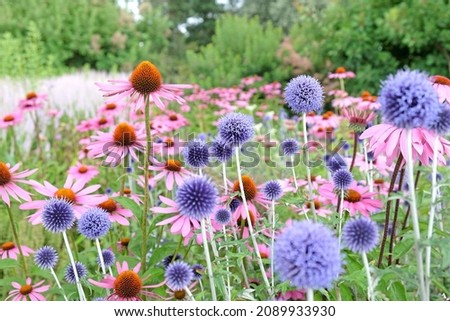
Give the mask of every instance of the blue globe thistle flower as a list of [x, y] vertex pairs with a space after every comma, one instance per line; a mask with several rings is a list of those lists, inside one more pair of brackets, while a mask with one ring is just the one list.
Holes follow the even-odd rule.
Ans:
[[434, 132], [439, 135], [445, 135], [449, 133], [450, 131], [450, 108], [448, 104], [441, 104], [440, 109], [438, 113], [436, 118], [431, 121], [428, 125], [428, 129]]
[[[340, 155], [336, 154], [335, 156], [330, 157], [329, 154], [325, 156], [326, 166], [331, 173], [333, 173], [341, 169], [347, 169], [347, 165]], [[327, 157], [327, 156], [328, 156], [328, 160]]]
[[106, 298], [102, 297], [97, 297], [92, 300], [94, 301], [107, 301]]
[[353, 219], [346, 223], [343, 229], [342, 236], [343, 243], [348, 247], [351, 251], [360, 253], [365, 252], [369, 252], [374, 249], [378, 242], [379, 236], [378, 234], [379, 230], [377, 224], [373, 221], [364, 217], [360, 217], [362, 218]]
[[296, 113], [300, 114], [319, 111], [322, 107], [323, 103], [323, 97], [324, 95], [323, 88], [319, 82], [319, 81], [312, 77], [307, 75], [301, 75], [290, 80], [285, 89], [284, 93], [285, 101], [291, 110]]
[[433, 88], [428, 76], [422, 72], [414, 70], [400, 70], [394, 75], [390, 75], [382, 84], [378, 100], [381, 105], [381, 110], [384, 121], [400, 128], [416, 128], [421, 127], [426, 128], [436, 117], [439, 110], [439, 104], [437, 94]]
[[231, 212], [234, 213], [238, 207], [239, 207], [241, 203], [239, 199], [235, 198], [230, 201], [229, 206]]
[[327, 227], [319, 223], [315, 223], [307, 221], [296, 221], [289, 227], [276, 239], [274, 251], [274, 256], [275, 270], [279, 275], [281, 280], [285, 281], [289, 280], [293, 285], [300, 289], [312, 289], [329, 288], [342, 271], [342, 261], [340, 253], [338, 241], [331, 230]]
[[52, 198], [45, 203], [42, 214], [42, 220], [44, 228], [54, 233], [64, 232], [65, 231], [73, 226], [75, 218], [75, 215], [71, 203], [63, 199]]
[[344, 151], [346, 151], [350, 149], [350, 144], [347, 142], [345, 142], [342, 147]]
[[[66, 269], [65, 272], [65, 277], [64, 277], [67, 282], [71, 284], [76, 284], [76, 280], [73, 268], [71, 264], [69, 264]], [[83, 263], [79, 262], [75, 262], [76, 271], [77, 271], [79, 279], [81, 280], [83, 278], [87, 276], [87, 270], [86, 266]]]
[[206, 141], [206, 140], [208, 136], [206, 133], [201, 133], [197, 135], [197, 139], [202, 141]]
[[193, 276], [193, 280], [196, 281], [202, 279], [203, 275], [205, 269], [203, 265], [199, 264], [196, 264], [192, 265]]
[[179, 207], [181, 214], [185, 215], [192, 219], [200, 220], [209, 216], [216, 205], [218, 192], [213, 183], [208, 179], [204, 177], [193, 177], [187, 180], [178, 188], [176, 195], [176, 202]]
[[161, 265], [166, 269], [171, 263], [182, 259], [181, 255], [179, 254], [177, 254], [174, 259], [174, 255], [170, 255], [166, 257], [161, 261]]
[[210, 152], [212, 156], [216, 158], [219, 162], [223, 163], [228, 161], [232, 158], [233, 154], [233, 149], [229, 146], [222, 142], [220, 139], [216, 138], [211, 144], [210, 148]]
[[347, 169], [343, 169], [341, 168], [334, 172], [333, 175], [332, 180], [333, 178], [334, 187], [339, 190], [347, 190], [353, 181], [353, 175]]
[[224, 225], [228, 224], [231, 220], [231, 213], [229, 210], [225, 209], [219, 209], [215, 214], [215, 219], [219, 224]]
[[254, 123], [252, 117], [241, 113], [229, 113], [222, 117], [219, 121], [218, 125], [218, 129], [219, 137], [225, 145], [232, 147], [237, 147], [243, 144], [251, 139], [254, 135]]
[[207, 166], [209, 162], [209, 151], [207, 143], [203, 141], [199, 140], [195, 140], [188, 142], [187, 146], [183, 150], [183, 154], [186, 164], [194, 168], [203, 168]]
[[181, 290], [188, 286], [192, 281], [194, 279], [194, 275], [191, 267], [186, 263], [182, 261], [177, 261], [170, 264], [167, 268], [165, 274], [166, 283], [171, 289], [176, 291]]
[[78, 229], [81, 234], [90, 239], [93, 240], [103, 237], [109, 230], [111, 226], [111, 222], [109, 219], [109, 214], [104, 210], [98, 207], [94, 207], [87, 210], [81, 217], [78, 222]]
[[[115, 262], [115, 255], [111, 250], [107, 249], [102, 251], [102, 255], [105, 267], [112, 267]], [[100, 267], [101, 265], [100, 257], [98, 256], [97, 256], [97, 263]]]
[[299, 142], [298, 144], [297, 140], [290, 138], [283, 140], [280, 146], [281, 148], [282, 153], [284, 156], [288, 156], [293, 155], [299, 151], [300, 147]]
[[262, 191], [266, 199], [271, 200], [269, 201], [274, 201], [278, 200], [281, 196], [283, 191], [281, 185], [278, 181], [274, 180], [270, 180], [272, 181], [265, 182], [267, 183], [263, 186]]
[[44, 246], [42, 247], [36, 251], [34, 260], [36, 265], [41, 269], [51, 269], [55, 267], [58, 261], [58, 254], [57, 252], [53, 247], [49, 246]]

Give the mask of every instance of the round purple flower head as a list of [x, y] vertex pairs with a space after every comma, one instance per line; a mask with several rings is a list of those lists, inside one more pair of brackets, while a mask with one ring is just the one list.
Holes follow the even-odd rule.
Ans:
[[[102, 255], [105, 267], [111, 267], [115, 262], [115, 255], [111, 250], [107, 249], [102, 251]], [[101, 265], [101, 263], [99, 255], [97, 258], [97, 263], [100, 267]]]
[[161, 265], [165, 268], [167, 268], [171, 263], [182, 259], [181, 255], [180, 254], [176, 254], [175, 258], [174, 255], [169, 255], [166, 257], [161, 261]]
[[52, 198], [45, 203], [42, 214], [42, 220], [44, 228], [54, 233], [58, 233], [63, 232], [72, 227], [75, 219], [75, 215], [71, 203], [63, 199]]
[[36, 265], [40, 268], [43, 269], [51, 269], [55, 267], [58, 261], [58, 254], [56, 250], [52, 247], [48, 246], [43, 246], [38, 250], [36, 251], [34, 260]]
[[315, 223], [307, 221], [296, 221], [289, 227], [276, 239], [274, 251], [275, 270], [283, 281], [289, 280], [295, 286], [300, 289], [314, 289], [327, 288], [331, 286], [333, 281], [338, 277], [342, 270], [342, 261], [337, 238], [329, 228], [319, 223]]
[[210, 151], [212, 156], [216, 158], [219, 162], [223, 163], [228, 161], [232, 158], [233, 154], [233, 149], [229, 146], [222, 142], [220, 139], [216, 138], [211, 144], [210, 147]]
[[382, 83], [382, 87], [378, 99], [381, 106], [381, 112], [385, 121], [399, 128], [425, 128], [436, 118], [439, 111], [439, 105], [438, 96], [431, 84], [426, 73], [414, 70], [400, 70], [395, 75], [391, 75]]
[[193, 280], [196, 281], [202, 279], [203, 275], [205, 269], [203, 265], [199, 264], [196, 264], [192, 265], [193, 276]]
[[281, 196], [283, 191], [281, 185], [278, 181], [274, 180], [273, 180], [266, 182], [266, 183], [263, 187], [262, 191], [266, 199], [271, 200], [269, 201], [274, 201], [278, 200]]
[[230, 201], [229, 206], [230, 210], [233, 214], [235, 212], [240, 205], [241, 203], [239, 199], [235, 198], [234, 198]]
[[353, 219], [346, 223], [343, 229], [342, 236], [343, 242], [351, 251], [360, 253], [365, 252], [369, 252], [374, 249], [378, 242], [379, 237], [378, 232], [378, 227], [375, 222], [371, 220], [364, 217], [360, 217], [362, 218]]
[[218, 127], [218, 131], [220, 140], [226, 145], [232, 147], [236, 147], [240, 146], [251, 139], [254, 134], [254, 123], [252, 117], [241, 113], [229, 113], [224, 116], [219, 120]]
[[347, 169], [343, 169], [341, 168], [334, 172], [333, 175], [332, 180], [333, 178], [334, 187], [339, 190], [347, 190], [351, 184], [353, 180], [353, 177], [351, 173]]
[[297, 141], [297, 140], [290, 138], [283, 140], [280, 146], [281, 148], [281, 150], [284, 156], [289, 156], [294, 154], [298, 152], [300, 148], [299, 144]]
[[284, 92], [285, 101], [293, 112], [300, 114], [319, 111], [322, 107], [323, 103], [323, 98], [324, 94], [323, 89], [319, 81], [312, 77], [307, 75], [300, 75], [300, 76], [293, 78], [287, 85]]
[[231, 220], [231, 213], [229, 210], [225, 209], [219, 209], [215, 214], [214, 218], [219, 224], [224, 225], [228, 224]]
[[450, 131], [450, 107], [448, 104], [444, 103], [445, 104], [441, 104], [440, 109], [436, 118], [432, 120], [428, 126], [428, 129], [434, 132], [438, 135], [445, 135], [449, 133]]
[[209, 216], [214, 209], [216, 205], [218, 192], [213, 183], [208, 179], [204, 177], [193, 177], [187, 180], [178, 188], [176, 195], [176, 202], [179, 207], [181, 214], [195, 220], [200, 220]]
[[[64, 277], [67, 282], [71, 284], [75, 284], [76, 280], [73, 268], [71, 264], [69, 264], [66, 269], [65, 272], [65, 277]], [[75, 262], [75, 266], [78, 274], [79, 279], [86, 277], [87, 273], [87, 269], [85, 265], [80, 262]]]
[[109, 230], [111, 226], [111, 222], [109, 219], [109, 214], [104, 210], [97, 207], [94, 207], [87, 210], [81, 217], [78, 222], [78, 229], [81, 234], [90, 239], [93, 240], [103, 237]]
[[209, 151], [207, 143], [205, 141], [197, 140], [189, 141], [187, 145], [183, 150], [183, 155], [185, 160], [188, 165], [194, 168], [203, 168], [207, 166], [209, 162]]
[[191, 283], [194, 278], [194, 274], [191, 267], [186, 263], [182, 261], [177, 261], [170, 264], [167, 268], [165, 272], [165, 277], [168, 287], [175, 291], [184, 289], [186, 287]]

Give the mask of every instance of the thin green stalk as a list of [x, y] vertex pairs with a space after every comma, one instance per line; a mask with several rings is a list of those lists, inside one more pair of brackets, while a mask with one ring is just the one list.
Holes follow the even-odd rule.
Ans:
[[244, 207], [246, 215], [249, 232], [253, 247], [257, 257], [257, 261], [259, 266], [264, 283], [269, 294], [269, 296], [272, 296], [272, 290], [270, 284], [268, 280], [261, 256], [256, 239], [253, 228], [246, 198], [242, 178], [239, 156], [239, 148], [235, 148], [236, 160], [239, 184], [240, 188], [240, 192]]
[[373, 284], [371, 276], [369, 263], [368, 261], [367, 254], [364, 252], [362, 252], [362, 256], [364, 268], [365, 268], [368, 285], [368, 299], [369, 301], [373, 301], [374, 299], [374, 291]]
[[12, 231], [15, 243], [19, 251], [20, 256], [21, 258], [22, 268], [24, 272], [24, 273], [26, 277], [28, 273], [26, 263], [25, 258], [22, 251], [22, 248], [15, 224], [13, 215], [10, 207], [8, 206], [6, 206], [8, 213], [12, 229]]
[[316, 208], [315, 210], [314, 198], [315, 200], [313, 189], [312, 187], [311, 172], [309, 165], [309, 152], [308, 139], [308, 135], [306, 125], [306, 115], [304, 112], [302, 116], [303, 128], [304, 143], [305, 153], [305, 159], [307, 175], [308, 187], [309, 195], [309, 199], [311, 206], [311, 210], [313, 214], [314, 220], [315, 221], [317, 221]]
[[203, 241], [203, 245], [205, 258], [207, 265], [207, 269], [208, 277], [210, 282], [210, 286], [212, 298], [213, 301], [217, 301], [217, 297], [216, 292], [214, 279], [211, 260], [209, 250], [207, 239], [206, 228], [205, 223], [205, 219], [201, 219], [201, 230]]
[[151, 146], [152, 142], [150, 122], [150, 106], [149, 97], [145, 95], [144, 99], [145, 103], [145, 118], [146, 140], [146, 146], [144, 162], [144, 200], [142, 217], [141, 228], [142, 232], [142, 236], [141, 261], [142, 270], [146, 271], [147, 242], [147, 221], [148, 223], [147, 216], [149, 208], [149, 191], [148, 186], [149, 164], [149, 160], [151, 153]]

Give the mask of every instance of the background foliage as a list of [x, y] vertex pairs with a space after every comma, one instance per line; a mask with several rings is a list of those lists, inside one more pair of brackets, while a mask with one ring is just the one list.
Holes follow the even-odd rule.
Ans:
[[[349, 83], [349, 89], [355, 91], [366, 89], [377, 91], [379, 80], [399, 68], [407, 66], [426, 70], [430, 73], [448, 75], [450, 71], [450, 3], [445, 0], [319, 0], [252, 0], [223, 2], [192, 0], [120, 0], [120, 4], [115, 0], [29, 0], [25, 1], [1, 0], [0, 5], [2, 16], [0, 23], [0, 75], [41, 77], [83, 68], [130, 71], [140, 60], [149, 59], [159, 66], [168, 79], [199, 82], [204, 86], [228, 85], [237, 83], [244, 76], [259, 74], [270, 80], [285, 81], [301, 70], [324, 76], [340, 65], [357, 72], [358, 78]], [[290, 51], [288, 59], [282, 54], [287, 45]]]

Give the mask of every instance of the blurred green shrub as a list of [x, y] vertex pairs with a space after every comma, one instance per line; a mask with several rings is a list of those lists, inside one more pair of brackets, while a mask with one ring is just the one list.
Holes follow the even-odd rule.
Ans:
[[230, 86], [238, 83], [242, 77], [252, 75], [261, 75], [268, 81], [285, 79], [290, 75], [289, 68], [282, 66], [281, 60], [277, 55], [277, 51], [283, 38], [282, 29], [273, 27], [270, 22], [264, 27], [259, 23], [259, 19], [228, 15], [223, 15], [216, 23], [214, 35], [210, 44], [200, 48], [199, 52], [187, 51], [187, 59], [191, 80], [207, 88], [215, 86]]
[[399, 68], [406, 67], [422, 69], [432, 74], [441, 74], [448, 75], [450, 71], [450, 3], [445, 0], [410, 0], [406, 1], [392, 0], [335, 0], [321, 11], [312, 11], [306, 6], [299, 8], [299, 21], [289, 32], [295, 49], [301, 54], [311, 59], [317, 72], [326, 75], [337, 67], [342, 66], [357, 73], [357, 78], [347, 82], [347, 88], [356, 92], [364, 89], [368, 89], [374, 92], [378, 91], [380, 81]]

